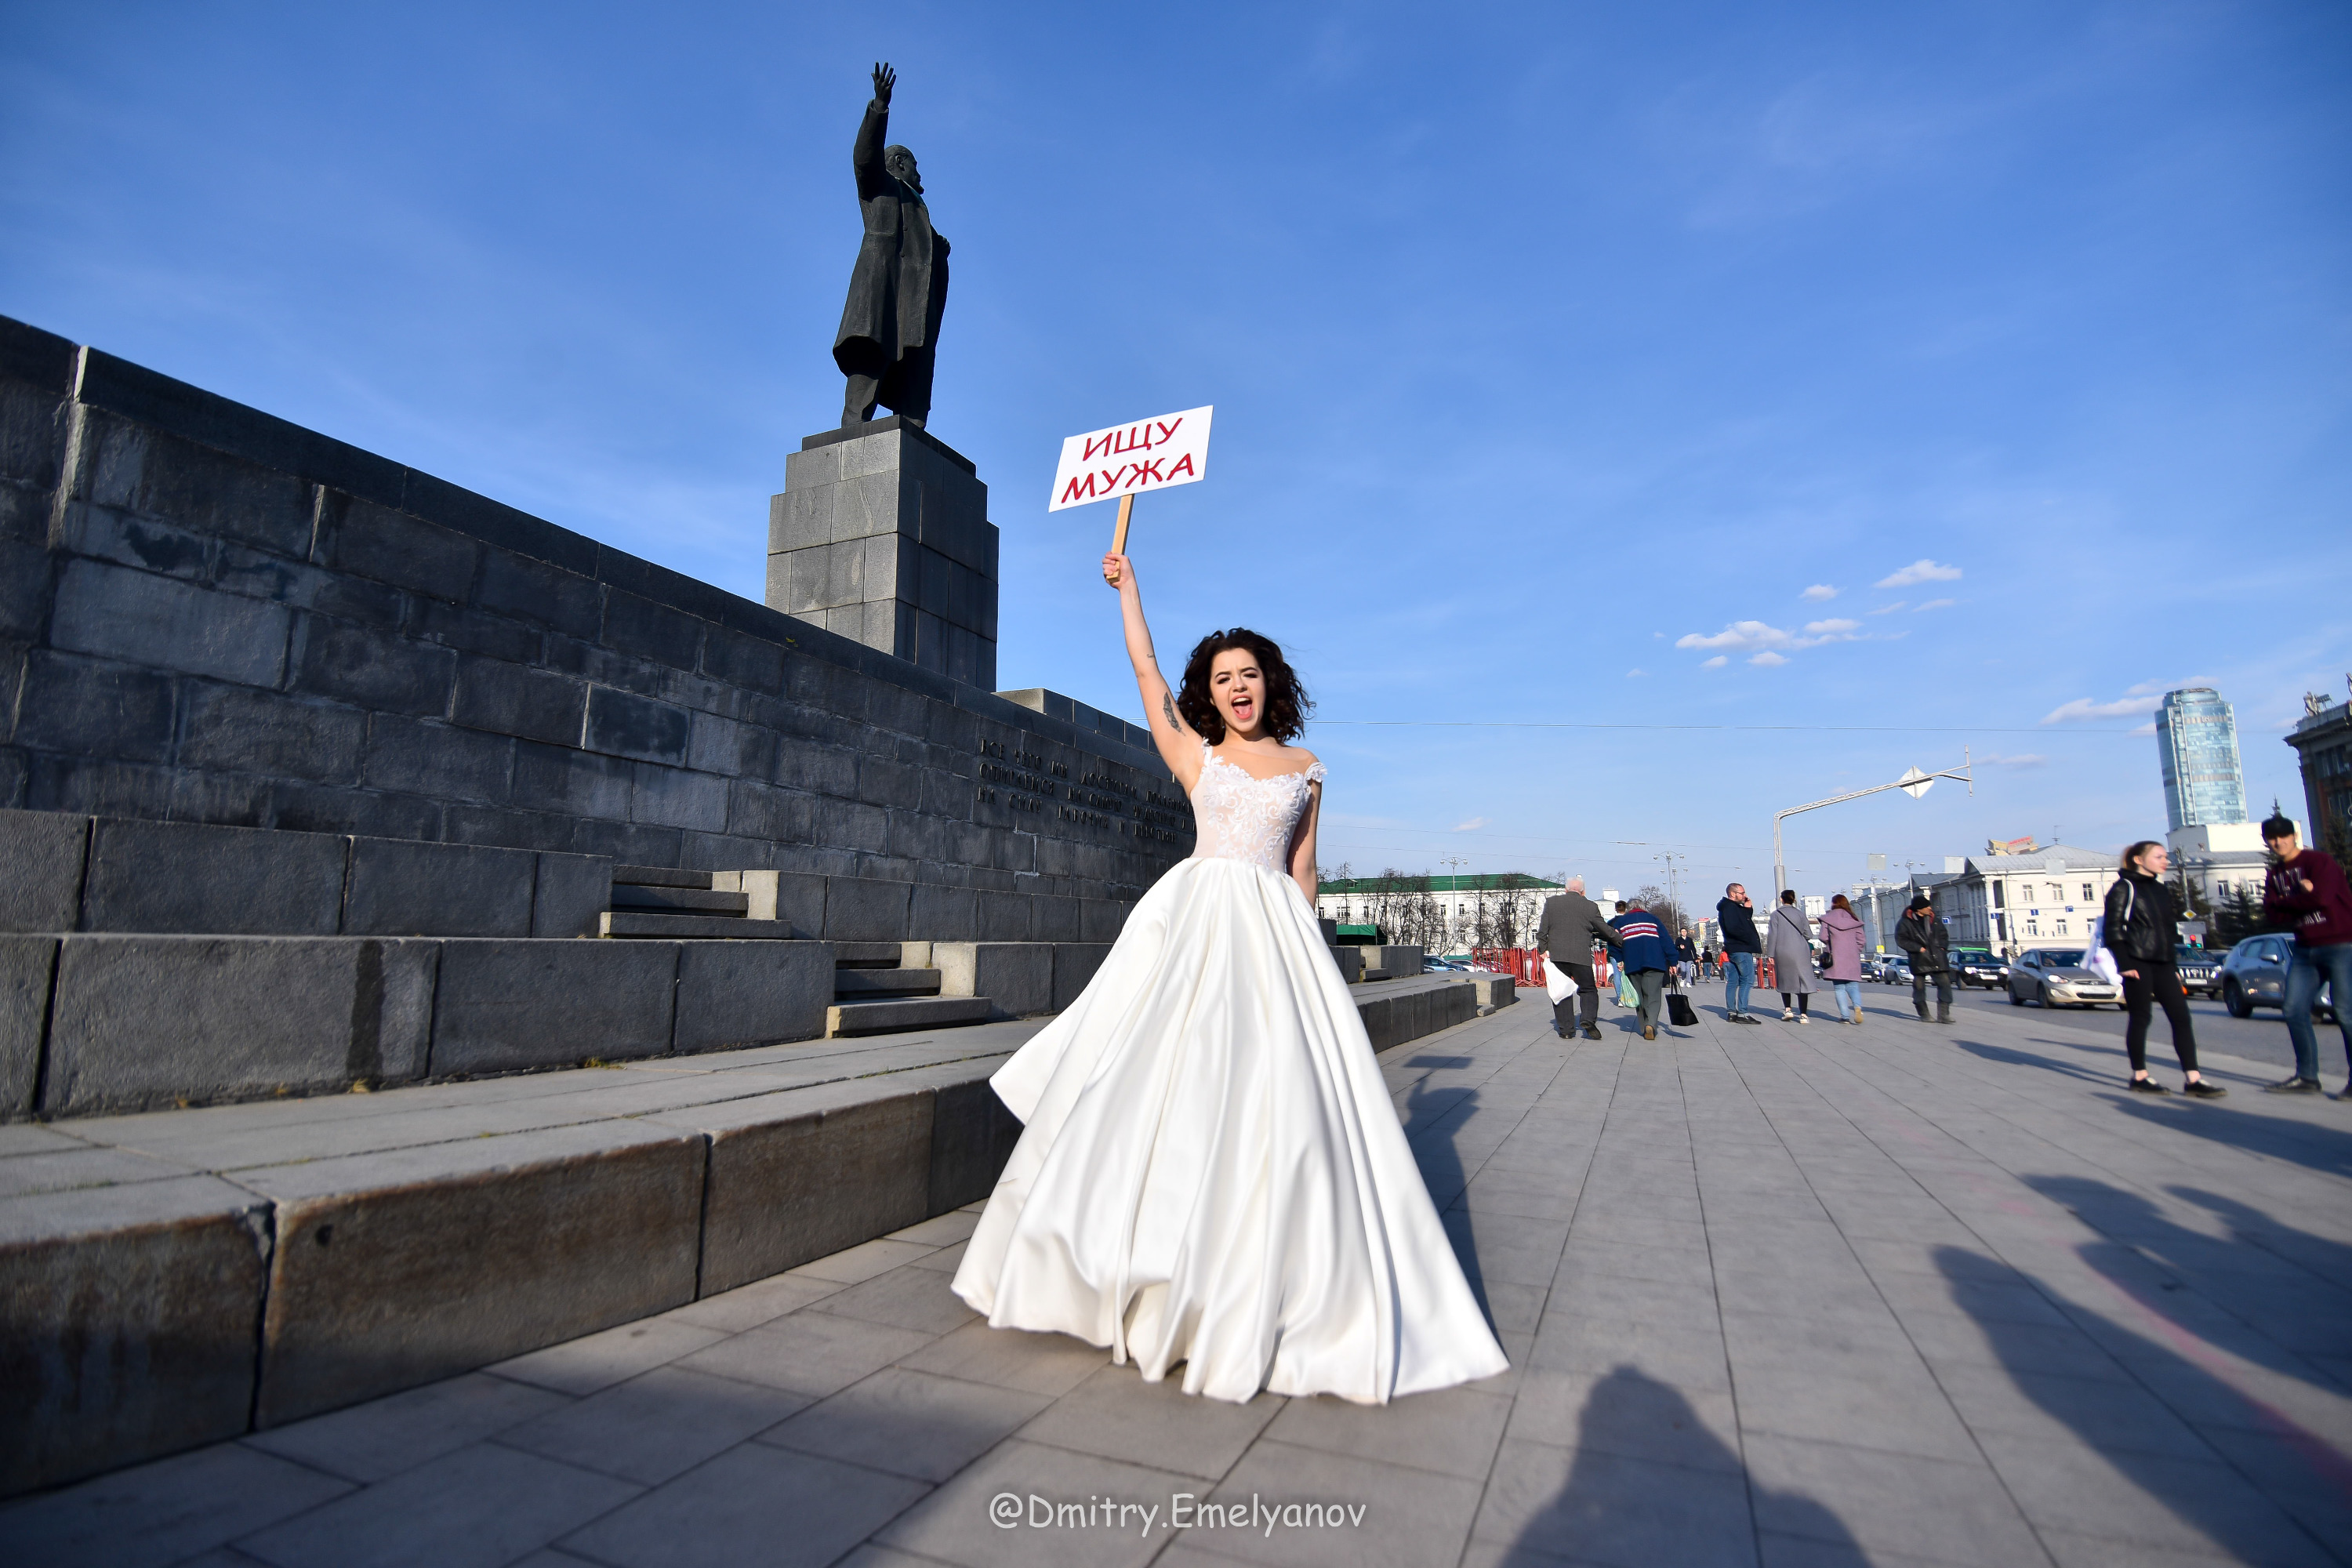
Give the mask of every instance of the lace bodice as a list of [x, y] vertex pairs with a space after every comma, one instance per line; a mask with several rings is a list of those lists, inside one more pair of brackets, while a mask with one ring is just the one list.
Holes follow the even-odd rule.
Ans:
[[1310, 797], [1310, 786], [1326, 779], [1326, 768], [1318, 762], [1304, 771], [1260, 779], [1216, 755], [1204, 742], [1202, 768], [1191, 795], [1196, 823], [1195, 858], [1224, 858], [1239, 860], [1286, 875], [1291, 841]]

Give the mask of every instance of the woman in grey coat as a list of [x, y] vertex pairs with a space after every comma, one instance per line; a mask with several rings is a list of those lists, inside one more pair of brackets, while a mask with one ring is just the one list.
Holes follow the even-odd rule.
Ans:
[[1814, 990], [1810, 924], [1797, 906], [1794, 889], [1783, 889], [1769, 923], [1766, 941], [1767, 954], [1773, 965], [1775, 985], [1783, 997], [1783, 1018], [1802, 1024], [1808, 1021], [1810, 993]]

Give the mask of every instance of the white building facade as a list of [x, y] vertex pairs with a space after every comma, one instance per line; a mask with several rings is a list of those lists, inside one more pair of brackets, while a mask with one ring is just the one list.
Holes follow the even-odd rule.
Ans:
[[1477, 946], [1523, 947], [1531, 945], [1544, 900], [1563, 889], [1562, 884], [1518, 872], [1469, 876], [1418, 876], [1351, 879], [1319, 882], [1317, 901], [1318, 916], [1343, 925], [1377, 925], [1384, 941], [1420, 944], [1432, 952], [1464, 953]]
[[1917, 879], [1947, 921], [1953, 944], [1985, 947], [2009, 958], [2029, 947], [2085, 943], [2093, 924], [2103, 913], [2106, 890], [2120, 872], [2116, 854], [2060, 845], [2016, 855], [1963, 858], [1958, 873]]

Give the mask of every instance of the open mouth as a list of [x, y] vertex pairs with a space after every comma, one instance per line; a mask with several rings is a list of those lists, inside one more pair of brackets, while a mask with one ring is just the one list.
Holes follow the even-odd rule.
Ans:
[[1247, 696], [1237, 696], [1232, 700], [1231, 710], [1237, 722], [1245, 728], [1252, 721], [1255, 713], [1254, 700]]

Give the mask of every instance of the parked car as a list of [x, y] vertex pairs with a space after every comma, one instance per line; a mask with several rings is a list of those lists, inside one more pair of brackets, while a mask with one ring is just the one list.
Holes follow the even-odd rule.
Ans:
[[2176, 949], [2177, 972], [2183, 990], [2187, 994], [2210, 998], [2219, 994], [2221, 984], [2219, 956], [2204, 947], [2183, 943]]
[[2008, 976], [2008, 965], [1996, 957], [1989, 949], [1979, 947], [1954, 947], [1949, 950], [1949, 958], [1956, 984], [1990, 989], [2005, 985]]
[[2084, 949], [2036, 949], [2022, 953], [2011, 967], [2007, 985], [2011, 1005], [2022, 1006], [2029, 999], [2044, 1007], [2069, 1005], [2096, 1006], [2105, 1005], [2124, 1007], [2118, 988], [2093, 971], [2083, 966], [2087, 954]]
[[[2292, 960], [2293, 938], [2282, 935], [2261, 935], [2243, 940], [2231, 948], [2218, 971], [2220, 996], [2233, 1017], [2249, 1018], [2257, 1006], [2284, 1007], [2285, 973]], [[2334, 1017], [2332, 987], [2325, 987], [2314, 1014]]]
[[1913, 974], [1907, 959], [1903, 957], [1890, 957], [1884, 962], [1884, 972], [1881, 978], [1886, 984], [1908, 987], [1912, 982]]

